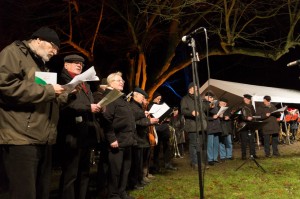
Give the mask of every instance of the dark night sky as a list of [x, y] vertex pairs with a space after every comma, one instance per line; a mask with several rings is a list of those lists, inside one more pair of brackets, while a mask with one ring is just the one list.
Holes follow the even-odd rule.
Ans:
[[[294, 48], [296, 49], [291, 49], [289, 53], [285, 55], [280, 59], [276, 61], [269, 59], [240, 55], [224, 56], [213, 56], [209, 57], [210, 73], [210, 77], [214, 79], [257, 85], [291, 89], [300, 90], [300, 82], [299, 78], [300, 74], [300, 70], [299, 66], [287, 67], [287, 63], [300, 59], [300, 48]], [[171, 82], [175, 82], [172, 85], [175, 91], [181, 96], [186, 95], [186, 88], [189, 81], [185, 78], [186, 72], [191, 79], [191, 67], [188, 68], [179, 72], [171, 77], [168, 81]], [[172, 106], [177, 106], [180, 102], [180, 98], [175, 95], [169, 88], [162, 86], [157, 90], [165, 96], [169, 96], [164, 100]], [[198, 63], [199, 79], [200, 83], [202, 84], [206, 82], [208, 78], [206, 60], [202, 60]]]
[[[292, 61], [300, 59], [300, 48], [290, 49], [290, 52], [277, 61], [255, 57], [244, 56], [240, 55], [228, 56], [217, 56], [209, 57], [211, 74], [211, 78], [229, 81], [267, 86], [277, 87], [300, 90], [299, 85], [300, 81], [299, 79], [300, 71], [299, 67], [296, 66], [288, 68], [286, 64]], [[5, 0], [7, 1], [0, 1], [0, 34], [2, 37], [0, 44], [1, 49], [6, 45], [17, 39], [22, 39], [31, 34], [31, 30], [26, 21], [22, 21], [19, 17], [14, 15], [23, 14], [30, 11], [20, 7], [20, 11], [16, 10], [16, 5], [11, 1]], [[171, 77], [167, 82], [174, 82], [172, 85], [175, 91], [181, 96], [185, 95], [188, 83], [191, 81], [190, 66], [188, 68], [180, 71]], [[170, 89], [162, 85], [158, 90], [160, 92], [165, 96], [166, 101], [172, 106], [177, 106], [181, 99], [174, 94]], [[207, 78], [206, 61], [202, 59], [199, 64], [200, 82], [202, 83], [206, 82]], [[187, 48], [184, 50], [179, 52], [177, 56], [182, 57], [186, 57], [189, 53]], [[110, 61], [106, 58], [110, 56], [106, 54], [101, 57], [101, 58], [105, 66]], [[62, 56], [51, 61], [62, 66]], [[22, 33], [26, 33], [27, 35], [22, 36]], [[15, 31], [10, 31], [15, 29]]]

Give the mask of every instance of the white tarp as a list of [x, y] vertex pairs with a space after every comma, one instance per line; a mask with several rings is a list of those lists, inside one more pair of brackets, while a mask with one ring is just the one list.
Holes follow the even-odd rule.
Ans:
[[265, 95], [271, 96], [271, 102], [285, 103], [300, 104], [300, 91], [296, 90], [279, 88], [262, 86], [246, 84], [226, 81], [219, 80], [213, 79], [208, 80], [202, 87], [201, 85], [200, 92], [202, 96], [208, 91], [213, 92], [217, 97], [219, 99], [223, 97], [228, 99], [230, 106], [241, 102], [244, 94], [249, 94], [253, 96], [252, 99], [253, 103], [256, 102], [262, 102]]

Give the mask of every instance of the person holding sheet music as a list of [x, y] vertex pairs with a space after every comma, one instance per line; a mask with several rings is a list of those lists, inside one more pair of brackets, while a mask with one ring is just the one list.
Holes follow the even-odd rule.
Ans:
[[210, 109], [206, 112], [207, 114], [208, 123], [207, 128], [207, 158], [208, 164], [212, 166], [216, 163], [220, 163], [218, 162], [219, 148], [219, 138], [221, 134], [222, 131], [220, 121], [219, 115], [217, 114], [220, 108], [216, 103], [214, 95], [210, 92], [205, 93], [205, 101], [203, 101], [210, 105]]
[[[164, 167], [166, 169], [173, 170], [177, 170], [177, 168], [172, 165], [171, 161], [172, 157], [171, 150], [169, 143], [170, 135], [169, 121], [166, 119], [167, 120], [160, 121], [160, 123], [155, 125], [155, 127], [158, 137], [158, 143], [154, 148], [153, 158], [154, 164], [154, 172], [159, 172], [161, 164], [160, 166], [159, 156], [161, 145], [162, 143], [163, 147]], [[153, 105], [154, 104], [161, 104], [162, 95], [160, 93], [156, 92], [155, 92], [153, 96], [153, 101], [149, 104], [149, 108], [150, 110]]]
[[[241, 142], [241, 146], [242, 160], [246, 160], [247, 157], [246, 154], [247, 145], [249, 144], [250, 152], [250, 157], [253, 158], [259, 158], [256, 156], [255, 141], [255, 134], [254, 130], [255, 130], [252, 125], [253, 120], [254, 120], [253, 116], [255, 116], [255, 110], [251, 102], [252, 102], [252, 96], [248, 94], [244, 94], [246, 95], [243, 95], [243, 101], [241, 104], [237, 105], [231, 109], [231, 113], [232, 115], [237, 114], [240, 116], [238, 118], [238, 123], [241, 127], [239, 130]], [[238, 114], [240, 111], [241, 114]]]
[[[200, 119], [200, 114], [196, 112], [195, 107], [195, 103], [194, 96], [198, 89], [194, 84], [192, 81], [188, 86], [188, 94], [183, 97], [181, 101], [181, 112], [185, 119], [185, 124], [184, 129], [188, 134], [189, 151], [190, 159], [190, 166], [194, 169], [198, 169], [198, 165], [197, 152], [199, 146], [198, 146], [200, 143], [201, 158], [203, 163], [207, 162], [206, 161], [206, 149], [204, 146], [205, 136], [205, 132], [202, 132], [201, 129], [206, 130], [207, 126], [206, 116], [204, 112], [208, 109], [207, 103], [203, 103], [202, 121], [198, 123], [198, 131], [197, 133], [196, 124], [197, 115]], [[199, 136], [199, 142], [198, 144], [197, 140]], [[203, 123], [203, 127], [201, 126]], [[199, 135], [197, 135], [198, 132]]]
[[[59, 188], [59, 197], [65, 199], [85, 199], [88, 188], [90, 165], [90, 161], [91, 149], [96, 145], [99, 131], [98, 124], [95, 119], [95, 115], [93, 114], [100, 112], [101, 107], [94, 103], [94, 100], [89, 86], [85, 81], [81, 85], [82, 90], [72, 95], [73, 101], [60, 109], [60, 117], [58, 127], [58, 144], [61, 150], [57, 152], [62, 154], [61, 159], [61, 165], [62, 171]], [[68, 83], [77, 75], [82, 73], [84, 58], [81, 56], [74, 54], [73, 55], [69, 55], [64, 58], [64, 66], [59, 81], [63, 85]]]
[[[135, 120], [133, 112], [131, 109], [130, 104], [127, 100], [124, 94], [114, 101], [107, 105], [103, 110], [102, 114], [103, 118], [102, 122], [105, 136], [105, 141], [107, 145], [109, 170], [108, 185], [109, 198], [114, 199], [132, 199], [133, 197], [129, 196], [126, 191], [128, 176], [131, 167], [131, 163], [132, 147], [136, 142], [134, 138], [135, 126]], [[112, 91], [113, 88], [121, 92], [123, 89], [125, 81], [122, 78], [122, 72], [117, 72], [115, 73], [111, 73], [107, 78], [107, 82], [108, 86], [103, 94], [105, 95]]]
[[134, 114], [135, 118], [136, 127], [135, 136], [137, 143], [132, 149], [132, 163], [130, 172], [128, 186], [129, 184], [129, 189], [142, 189], [144, 185], [150, 182], [149, 179], [145, 178], [143, 172], [144, 164], [144, 157], [147, 157], [147, 155], [143, 155], [149, 153], [150, 147], [148, 135], [148, 126], [158, 123], [159, 119], [157, 118], [147, 118], [145, 112], [143, 108], [143, 103], [145, 98], [148, 98], [148, 94], [145, 91], [138, 87], [136, 87], [132, 93], [132, 97], [130, 102], [131, 108]]
[[34, 32], [28, 40], [19, 41], [15, 41], [3, 49], [0, 53], [0, 91], [1, 95], [0, 100], [0, 148], [4, 167], [5, 172], [8, 178], [9, 198], [14, 199], [23, 198], [30, 199], [41, 198], [45, 199], [49, 198], [51, 173], [52, 151], [52, 145], [56, 142], [59, 98], [65, 90], [61, 85], [55, 84], [38, 84], [35, 80], [36, 76], [36, 72], [49, 72], [46, 64], [52, 57], [58, 54], [60, 43], [59, 37], [53, 29], [46, 27], [42, 27]]
[[273, 113], [272, 112], [277, 110], [277, 108], [272, 104], [271, 103], [271, 97], [266, 95], [263, 99], [263, 104], [262, 106], [258, 108], [257, 113], [258, 116], [261, 116], [262, 121], [266, 122], [262, 126], [262, 130], [264, 141], [264, 148], [265, 156], [268, 157], [272, 157], [270, 150], [270, 137], [271, 139], [272, 150], [273, 156], [279, 156], [280, 154], [278, 149], [278, 145], [279, 139], [278, 141], [279, 129], [279, 125], [277, 121], [277, 117], [279, 117], [281, 113], [277, 112]]

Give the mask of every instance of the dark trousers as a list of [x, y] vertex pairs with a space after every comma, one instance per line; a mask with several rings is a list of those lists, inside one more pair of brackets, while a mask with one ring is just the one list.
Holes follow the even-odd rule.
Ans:
[[129, 176], [129, 180], [128, 183], [130, 187], [132, 187], [138, 184], [140, 184], [143, 178], [143, 148], [133, 147], [132, 150], [132, 154], [131, 167]]
[[270, 155], [270, 136], [272, 139], [272, 147], [273, 155], [277, 155], [279, 154], [278, 149], [278, 133], [274, 134], [264, 134], [264, 147], [265, 155]]
[[97, 171], [97, 188], [100, 195], [100, 198], [106, 198], [106, 197], [108, 193], [107, 186], [108, 188], [108, 178], [109, 172], [108, 174], [109, 169], [108, 152], [107, 150], [102, 149], [100, 152], [100, 154]]
[[109, 180], [108, 185], [110, 197], [111, 199], [115, 198], [118, 199], [123, 197], [127, 193], [125, 192], [126, 188], [128, 179], [128, 175], [130, 170], [131, 164], [131, 147], [127, 147], [123, 148], [111, 149], [111, 152], [110, 150], [108, 155], [109, 163]]
[[253, 156], [256, 155], [255, 146], [255, 132], [254, 132], [250, 130], [242, 130], [240, 131], [241, 145], [242, 157], [246, 157], [246, 152], [247, 146], [249, 143], [250, 151], [250, 156], [253, 155]]
[[67, 144], [63, 149], [62, 164], [62, 173], [60, 181], [60, 198], [65, 199], [85, 199], [87, 192], [89, 180], [90, 162], [90, 148], [74, 148]]
[[169, 143], [170, 133], [168, 124], [163, 124], [157, 127], [156, 127], [158, 138], [158, 143], [154, 148], [153, 157], [154, 167], [155, 165], [156, 169], [159, 169], [160, 165], [159, 157], [161, 146], [163, 147], [163, 154], [164, 164], [166, 165], [170, 163], [172, 156], [171, 152], [171, 148], [169, 145]]
[[22, 198], [31, 199], [45, 199], [49, 198], [51, 173], [51, 146], [45, 145], [2, 145], [3, 159], [4, 164], [8, 179], [9, 179], [9, 189], [10, 199], [18, 199]]
[[147, 148], [143, 148], [143, 168], [148, 170], [150, 165], [151, 149], [150, 147], [145, 147]]

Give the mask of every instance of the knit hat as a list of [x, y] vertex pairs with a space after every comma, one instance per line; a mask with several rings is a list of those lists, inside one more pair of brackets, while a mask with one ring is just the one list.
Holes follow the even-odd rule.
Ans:
[[158, 92], [154, 92], [153, 97], [153, 99], [157, 98], [159, 96], [163, 96]]
[[252, 99], [252, 96], [248, 94], [244, 94], [243, 97], [250, 100]]
[[64, 62], [73, 62], [76, 61], [83, 62], [86, 60], [84, 58], [78, 55], [74, 54], [70, 55], [69, 55], [64, 58]]
[[226, 103], [228, 103], [228, 99], [224, 98], [221, 98], [218, 100]]
[[263, 100], [264, 99], [269, 102], [271, 101], [271, 97], [266, 95], [267, 96], [264, 96]]
[[147, 99], [148, 98], [148, 94], [142, 89], [138, 87], [137, 86], [134, 90], [134, 92], [137, 92], [141, 94]]
[[209, 92], [206, 92], [205, 96], [207, 96], [214, 97], [213, 93], [208, 91]]
[[46, 41], [54, 44], [59, 48], [60, 46], [60, 42], [59, 38], [57, 34], [54, 30], [47, 27], [42, 27], [36, 31], [31, 35], [31, 39], [34, 39], [39, 38]]
[[190, 82], [192, 83], [189, 83], [188, 88], [189, 90], [192, 86], [193, 88], [195, 84], [193, 83], [195, 82]]

